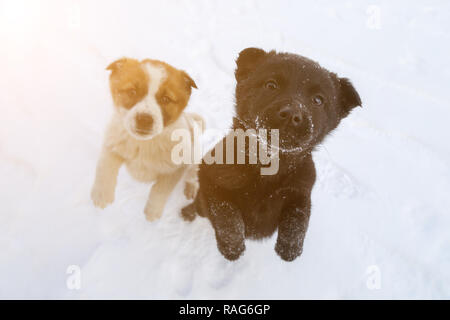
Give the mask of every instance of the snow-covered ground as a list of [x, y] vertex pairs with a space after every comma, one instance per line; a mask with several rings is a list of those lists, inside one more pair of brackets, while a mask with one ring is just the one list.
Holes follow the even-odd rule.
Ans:
[[[0, 298], [288, 298], [450, 298], [450, 146], [449, 142], [450, 100], [450, 3], [446, 1], [337, 1], [68, 1], [0, 0]], [[149, 187], [132, 180], [124, 169], [120, 172], [115, 204], [104, 210], [94, 208], [89, 196], [104, 129], [112, 111], [106, 65], [121, 56], [161, 59], [189, 72], [200, 88], [193, 95], [187, 110], [203, 114], [210, 128], [227, 128], [233, 115], [234, 60], [241, 49], [250, 46], [300, 53], [318, 61], [325, 67], [351, 79], [362, 97], [364, 107], [354, 111], [314, 155], [318, 170], [318, 180], [314, 188], [312, 216], [302, 257], [291, 263], [282, 262], [273, 249], [275, 237], [261, 243], [248, 241], [245, 256], [233, 263], [224, 260], [217, 250], [213, 230], [206, 219], [198, 218], [191, 225], [179, 219], [178, 212], [186, 202], [179, 184], [161, 220], [153, 223], [145, 222], [143, 211]], [[81, 268], [81, 290], [68, 290], [66, 269], [73, 264]]]

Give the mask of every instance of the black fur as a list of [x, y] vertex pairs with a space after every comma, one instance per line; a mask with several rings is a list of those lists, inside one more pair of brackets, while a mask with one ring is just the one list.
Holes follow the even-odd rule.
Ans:
[[195, 212], [202, 216], [209, 218], [215, 230], [218, 249], [229, 260], [238, 259], [245, 249], [245, 238], [259, 239], [271, 236], [278, 228], [278, 236], [275, 249], [279, 256], [286, 261], [292, 261], [301, 254], [305, 235], [309, 221], [311, 205], [311, 193], [316, 177], [315, 169], [311, 154], [313, 150], [323, 139], [356, 106], [361, 105], [360, 97], [348, 79], [342, 78], [322, 68], [316, 63], [302, 56], [286, 53], [267, 52], [256, 48], [248, 48], [239, 53], [235, 75], [237, 80], [236, 93], [236, 116], [233, 121], [233, 129], [263, 128], [268, 129], [279, 129], [281, 153], [278, 173], [274, 175], [260, 175], [260, 165], [243, 164], [201, 164], [199, 172], [200, 189], [194, 203], [184, 208], [181, 213], [186, 220], [195, 219]]

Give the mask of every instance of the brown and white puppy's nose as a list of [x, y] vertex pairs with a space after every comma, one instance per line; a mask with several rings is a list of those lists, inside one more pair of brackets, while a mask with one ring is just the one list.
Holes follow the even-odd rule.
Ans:
[[152, 130], [154, 121], [153, 116], [147, 113], [144, 113], [140, 112], [136, 114], [135, 118], [136, 130], [139, 133], [147, 134]]
[[299, 126], [302, 123], [303, 117], [302, 111], [300, 106], [295, 104], [289, 103], [280, 108], [277, 114], [277, 116], [281, 122], [287, 125]]

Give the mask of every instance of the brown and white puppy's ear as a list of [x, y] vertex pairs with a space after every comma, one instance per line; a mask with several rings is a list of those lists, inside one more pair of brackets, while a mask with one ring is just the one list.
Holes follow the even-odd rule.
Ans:
[[111, 71], [110, 78], [110, 88], [114, 103], [118, 107], [122, 107], [128, 109], [132, 108], [137, 103], [143, 99], [147, 95], [149, 78], [138, 60], [127, 58], [122, 58], [110, 64], [106, 69]]
[[113, 62], [107, 66], [106, 70], [114, 71], [120, 69], [128, 60], [132, 60], [133, 59], [126, 58], [122, 58]]
[[343, 118], [347, 116], [353, 108], [358, 106], [362, 106], [361, 98], [349, 79], [347, 78], [340, 78], [335, 74], [333, 74], [336, 83], [339, 91], [339, 96], [341, 108], [341, 117]]
[[189, 88], [193, 88], [198, 89], [198, 88], [195, 82], [185, 71], [181, 71], [181, 72], [186, 84], [187, 84]]
[[255, 69], [257, 65], [261, 63], [267, 57], [268, 53], [261, 49], [257, 48], [246, 48], [240, 52], [236, 62], [237, 67], [235, 71], [235, 76], [237, 81], [243, 80], [243, 79], [247, 78], [251, 71]]

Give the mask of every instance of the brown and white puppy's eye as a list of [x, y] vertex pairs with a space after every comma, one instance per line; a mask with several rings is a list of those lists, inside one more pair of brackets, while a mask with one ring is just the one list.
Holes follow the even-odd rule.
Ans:
[[325, 99], [322, 94], [317, 94], [312, 97], [312, 101], [314, 105], [319, 106], [323, 105], [325, 101]]
[[137, 89], [134, 87], [126, 87], [128, 88], [123, 88], [118, 90], [123, 98], [124, 94], [130, 98], [132, 98], [137, 95]]
[[173, 102], [171, 98], [167, 96], [163, 96], [161, 99], [162, 103], [167, 104]]
[[117, 107], [121, 107], [129, 110], [132, 108], [148, 94], [148, 86], [149, 78], [138, 60], [127, 58], [123, 58], [114, 62], [106, 68], [111, 71], [110, 78], [110, 88], [114, 103]]
[[157, 91], [155, 96], [161, 107], [161, 111], [163, 116], [164, 126], [167, 126], [176, 121], [179, 117], [187, 105], [193, 88], [197, 88], [197, 87], [193, 79], [184, 71], [176, 69], [164, 63], [156, 62], [165, 68], [167, 75]]
[[270, 90], [274, 90], [278, 89], [278, 83], [273, 79], [269, 79], [271, 80], [266, 81], [264, 85], [265, 88]]

